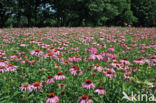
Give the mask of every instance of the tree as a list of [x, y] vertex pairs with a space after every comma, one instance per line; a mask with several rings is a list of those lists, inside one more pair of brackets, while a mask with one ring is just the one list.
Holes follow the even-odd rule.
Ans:
[[156, 1], [154, 0], [132, 0], [132, 6], [131, 4], [132, 8], [132, 12], [133, 11], [135, 16], [138, 18], [138, 22], [135, 24], [138, 26], [142, 25], [143, 26], [155, 26], [156, 24]]

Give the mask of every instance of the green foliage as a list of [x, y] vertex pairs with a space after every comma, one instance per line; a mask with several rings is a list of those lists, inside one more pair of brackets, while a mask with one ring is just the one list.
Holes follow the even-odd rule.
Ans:
[[155, 26], [156, 24], [156, 1], [154, 0], [132, 0], [132, 9], [134, 13], [134, 14], [138, 19], [138, 21], [136, 25], [149, 26]]
[[47, 26], [123, 26], [124, 22], [136, 26], [155, 26], [156, 24], [156, 1], [154, 0], [68, 0], [68, 2], [67, 2], [63, 0], [1, 0], [0, 3], [0, 27], [23, 27], [27, 26], [29, 27], [36, 26], [40, 27]]

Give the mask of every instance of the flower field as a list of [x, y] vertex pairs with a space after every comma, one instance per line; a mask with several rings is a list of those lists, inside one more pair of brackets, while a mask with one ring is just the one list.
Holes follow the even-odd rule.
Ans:
[[[112, 27], [106, 27], [88, 28], [90, 27], [67, 28], [61, 27], [63, 28], [22, 28], [4, 29], [0, 29], [0, 103], [129, 103], [139, 101], [139, 97], [131, 97], [131, 91], [135, 94], [147, 94], [149, 99], [145, 98], [141, 103], [147, 103], [144, 101], [156, 101], [156, 97], [154, 97], [156, 93], [156, 67], [156, 28]], [[123, 92], [128, 94], [128, 99], [123, 98]]]

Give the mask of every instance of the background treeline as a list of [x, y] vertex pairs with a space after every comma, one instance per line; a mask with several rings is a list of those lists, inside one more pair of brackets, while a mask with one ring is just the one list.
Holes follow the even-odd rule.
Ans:
[[156, 0], [0, 0], [0, 27], [31, 27], [36, 26], [34, 27], [55, 26], [124, 26], [124, 22], [125, 22], [134, 26], [156, 26]]

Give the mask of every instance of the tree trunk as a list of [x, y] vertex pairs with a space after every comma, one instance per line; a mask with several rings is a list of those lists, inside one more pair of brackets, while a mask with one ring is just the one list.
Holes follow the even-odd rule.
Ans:
[[18, 25], [18, 27], [21, 27], [21, 15], [22, 14], [18, 13], [17, 19]]
[[31, 24], [31, 17], [29, 16], [27, 16], [28, 21], [28, 25], [30, 28]]
[[17, 17], [18, 27], [21, 27], [21, 9], [20, 11], [21, 7], [21, 0], [18, 0], [18, 13]]

